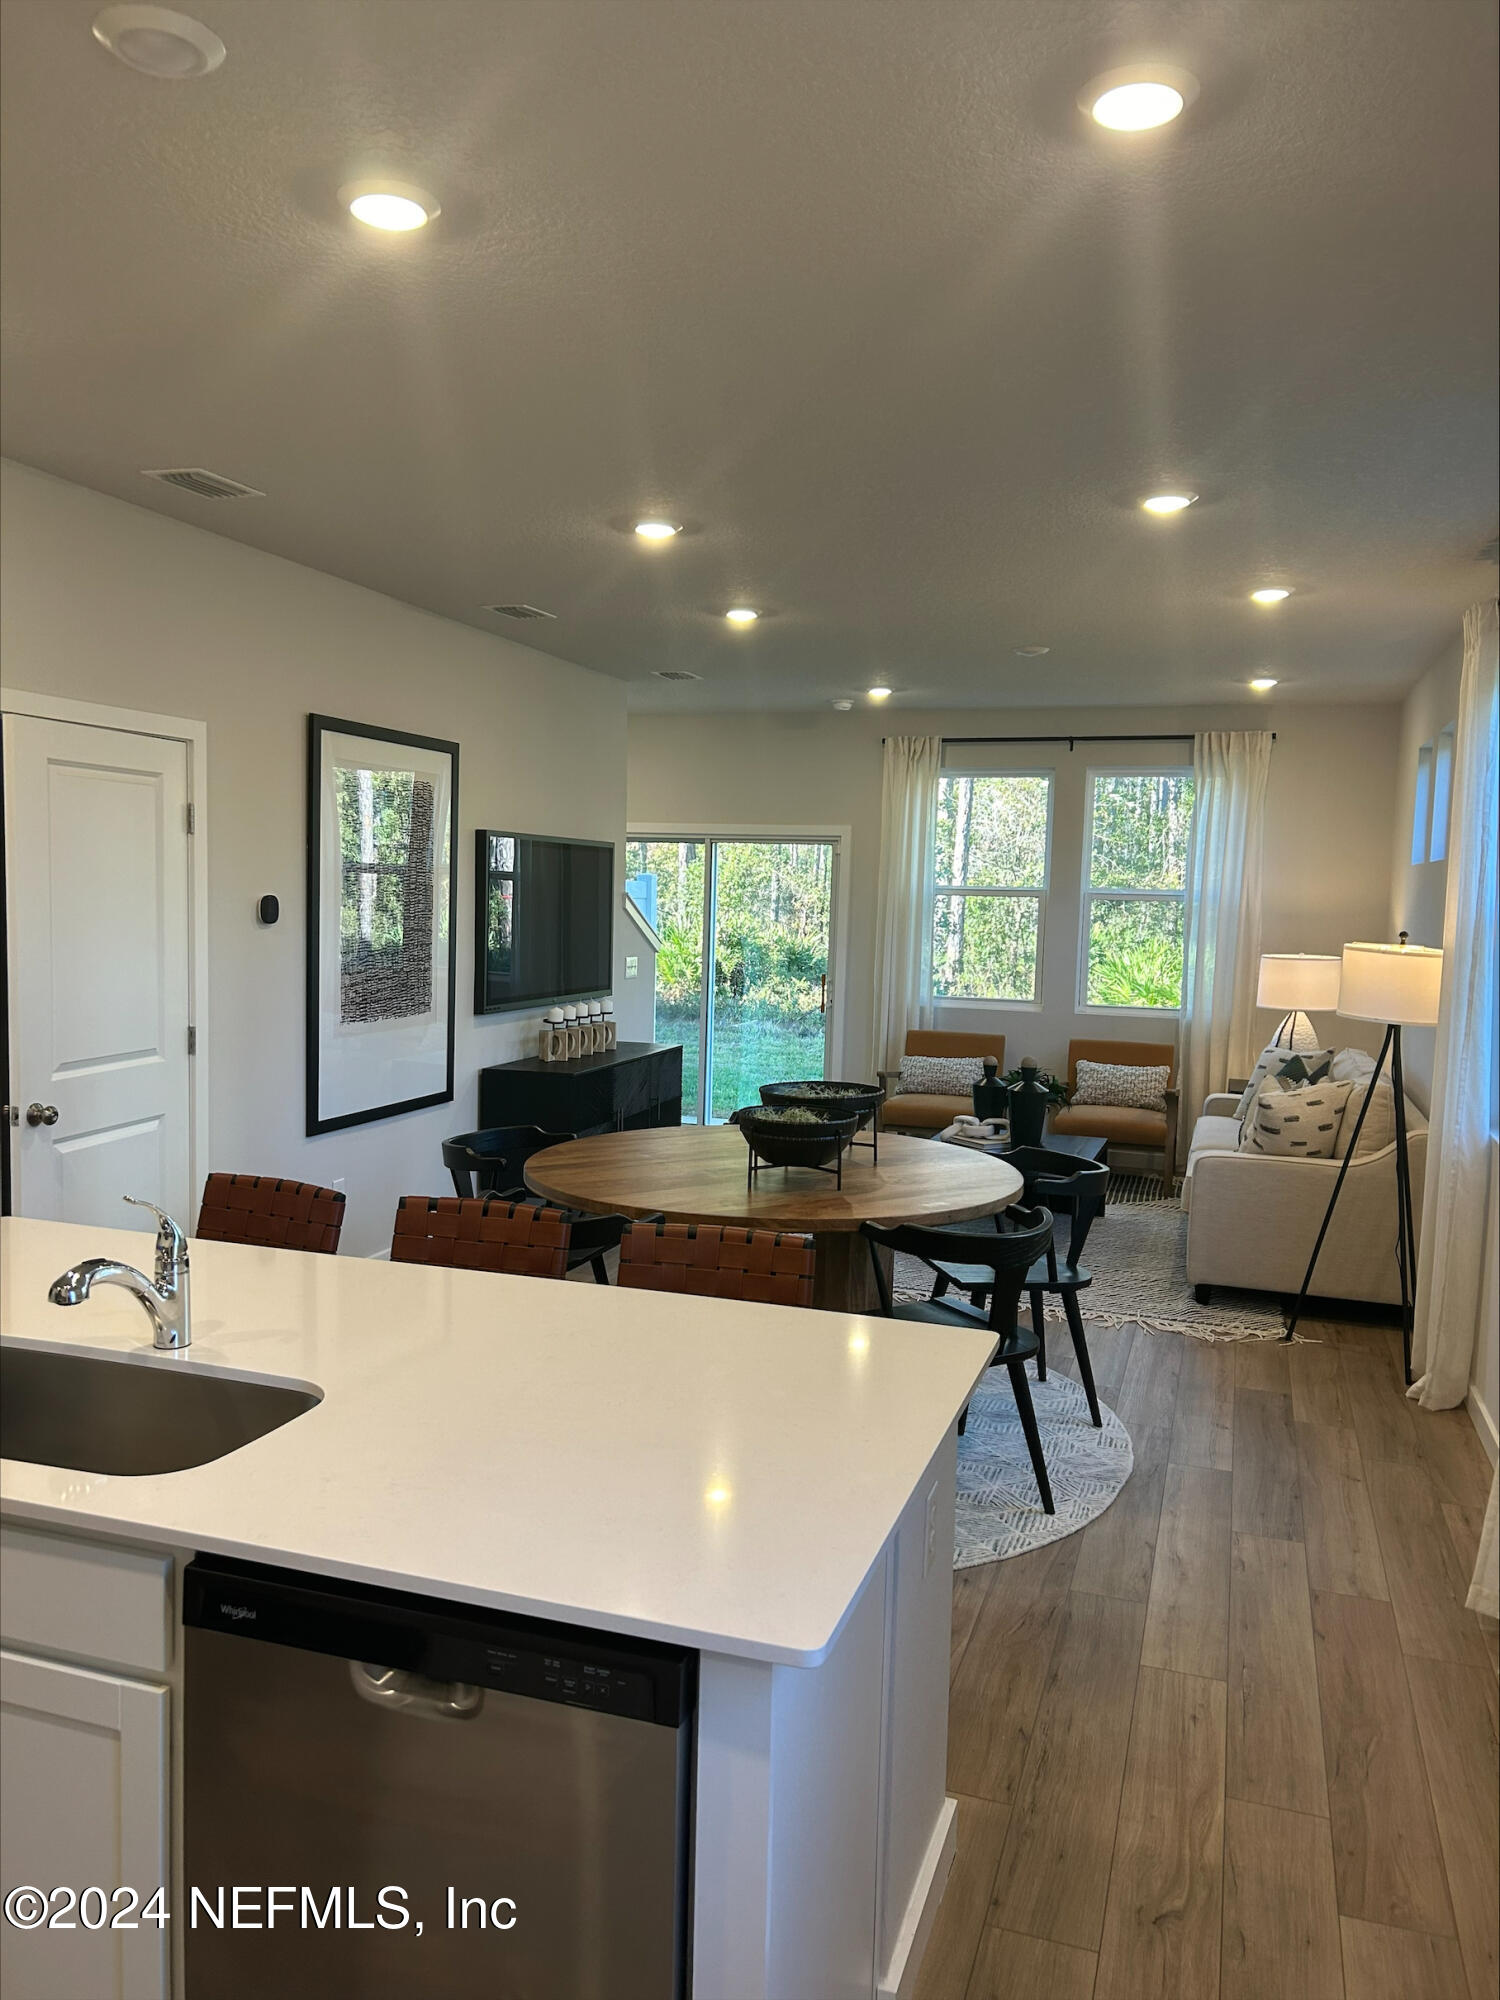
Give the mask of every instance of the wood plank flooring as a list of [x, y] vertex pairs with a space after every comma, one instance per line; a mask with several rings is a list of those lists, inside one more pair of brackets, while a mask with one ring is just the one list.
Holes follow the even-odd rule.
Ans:
[[[1136, 1470], [1114, 1507], [1078, 1537], [955, 1578], [949, 1788], [959, 1799], [959, 1854], [917, 1988], [917, 2000], [1494, 2000], [1498, 1970], [1497, 1631], [1462, 1608], [1491, 1472], [1465, 1411], [1429, 1415], [1403, 1400], [1396, 1331], [1373, 1323], [1304, 1322], [1309, 1346], [1210, 1345], [1126, 1328], [1091, 1340], [1100, 1388], [1136, 1441]], [[1077, 1372], [1062, 1340], [1051, 1365]]]

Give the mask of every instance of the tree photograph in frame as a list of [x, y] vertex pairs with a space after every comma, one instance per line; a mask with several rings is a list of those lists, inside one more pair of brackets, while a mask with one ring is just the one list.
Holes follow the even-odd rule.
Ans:
[[455, 940], [452, 913], [459, 745], [315, 714], [309, 716], [307, 956], [307, 1135], [313, 1135], [450, 1101], [454, 1095]]

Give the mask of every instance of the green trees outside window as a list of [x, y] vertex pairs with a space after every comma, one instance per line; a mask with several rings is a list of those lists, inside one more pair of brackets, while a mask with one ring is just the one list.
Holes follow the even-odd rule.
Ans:
[[1192, 772], [1180, 770], [1149, 773], [1099, 772], [1091, 773], [1084, 892], [1083, 933], [1086, 956], [1082, 998], [1088, 1006], [1177, 1009], [1182, 1005], [1185, 897], [1194, 790]]
[[[823, 1076], [825, 1059], [826, 994], [835, 849], [831, 841], [726, 840], [632, 841], [627, 844], [627, 886], [663, 940], [656, 967], [655, 1038], [684, 1045], [684, 1107], [696, 1105], [701, 1091], [705, 909], [711, 923], [712, 1008], [705, 1116], [716, 1121], [757, 1098], [760, 1083]], [[705, 869], [712, 865], [712, 895], [705, 899]]]
[[932, 948], [934, 997], [1034, 1001], [1040, 998], [1040, 945], [1047, 881], [1052, 779], [1046, 774], [950, 775], [942, 779], [938, 803]]

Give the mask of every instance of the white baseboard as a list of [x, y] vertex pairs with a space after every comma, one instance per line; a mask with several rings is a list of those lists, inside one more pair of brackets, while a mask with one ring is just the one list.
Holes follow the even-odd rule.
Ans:
[[879, 1984], [877, 2000], [910, 2000], [956, 1853], [957, 1800], [948, 1796], [944, 1801], [915, 1882], [889, 1962]]
[[1492, 1466], [1500, 1462], [1500, 1433], [1494, 1413], [1489, 1410], [1480, 1395], [1477, 1386], [1471, 1381], [1465, 1402], [1469, 1414]]
[[365, 1260], [370, 1261], [389, 1261], [390, 1255], [389, 1245], [372, 1252], [365, 1253]]

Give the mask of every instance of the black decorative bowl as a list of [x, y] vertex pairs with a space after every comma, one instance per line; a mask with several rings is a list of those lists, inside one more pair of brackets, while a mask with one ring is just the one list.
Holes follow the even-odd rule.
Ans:
[[744, 1107], [733, 1114], [730, 1121], [740, 1128], [749, 1148], [752, 1173], [758, 1163], [775, 1166], [816, 1168], [826, 1171], [840, 1168], [842, 1152], [852, 1141], [859, 1124], [858, 1114], [799, 1118], [786, 1115], [806, 1106], [769, 1106], [764, 1104]]
[[854, 1115], [861, 1129], [866, 1125], [884, 1100], [883, 1086], [861, 1082], [819, 1080], [783, 1082], [760, 1085], [762, 1104], [769, 1107], [809, 1109], [824, 1117], [843, 1118]]

